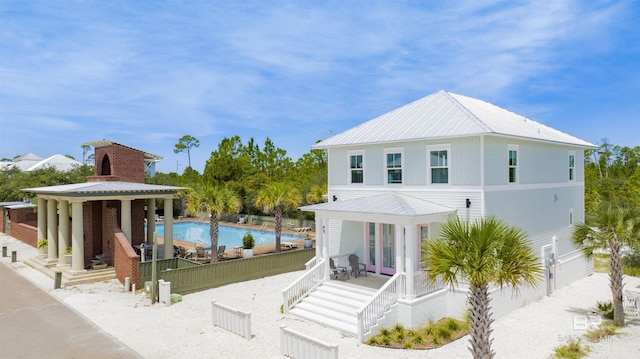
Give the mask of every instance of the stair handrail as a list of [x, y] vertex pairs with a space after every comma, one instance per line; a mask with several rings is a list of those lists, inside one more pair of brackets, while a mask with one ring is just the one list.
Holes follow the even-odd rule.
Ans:
[[317, 262], [316, 261], [316, 256], [315, 256], [309, 260], [309, 261], [305, 263], [305, 269], [308, 270], [314, 266], [315, 266]]
[[290, 285], [283, 290], [283, 309], [284, 313], [288, 313], [289, 309], [299, 302], [322, 283], [326, 280], [326, 260], [320, 258], [313, 267]]
[[385, 312], [389, 311], [392, 305], [396, 304], [402, 288], [404, 273], [396, 273], [377, 291], [371, 299], [357, 310], [357, 324], [359, 341], [364, 342], [364, 334], [370, 331], [372, 327], [376, 324], [379, 319], [383, 317]]

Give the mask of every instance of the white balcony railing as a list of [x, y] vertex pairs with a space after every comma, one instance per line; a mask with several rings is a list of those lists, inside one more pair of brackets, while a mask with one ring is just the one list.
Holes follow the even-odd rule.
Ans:
[[309, 358], [332, 359], [338, 359], [338, 346], [334, 344], [330, 344], [303, 334], [285, 326], [280, 326], [281, 350], [281, 354], [291, 358]]

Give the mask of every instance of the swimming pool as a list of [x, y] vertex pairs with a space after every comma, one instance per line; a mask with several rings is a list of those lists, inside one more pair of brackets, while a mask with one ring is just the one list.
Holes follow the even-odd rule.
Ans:
[[[205, 249], [210, 250], [210, 245], [211, 241], [209, 231], [210, 227], [208, 223], [196, 222], [173, 222], [173, 239], [185, 241], [205, 246]], [[249, 229], [219, 225], [219, 231], [218, 246], [225, 245], [227, 249], [242, 245], [242, 238]], [[270, 231], [258, 230], [251, 229], [256, 245], [262, 244], [275, 243], [275, 233]], [[285, 241], [304, 238], [304, 236], [281, 233], [281, 241]], [[158, 236], [164, 236], [164, 224], [158, 222], [155, 226]]]

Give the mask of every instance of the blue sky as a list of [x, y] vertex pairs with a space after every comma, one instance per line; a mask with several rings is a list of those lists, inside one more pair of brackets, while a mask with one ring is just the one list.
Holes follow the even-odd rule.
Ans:
[[187, 164], [187, 155], [172, 152], [181, 135], [189, 134], [200, 140], [200, 147], [192, 150], [192, 166], [200, 172], [222, 138], [240, 134], [244, 143], [253, 136], [261, 145], [268, 136], [295, 161], [316, 142], [441, 89], [481, 99], [593, 143], [600, 143], [603, 138], [622, 146], [640, 146], [640, 4], [635, 1], [287, 1], [0, 1], [0, 159], [32, 152], [44, 157], [59, 153], [82, 159], [82, 143], [104, 138], [164, 157], [157, 167], [161, 172], [183, 171]]

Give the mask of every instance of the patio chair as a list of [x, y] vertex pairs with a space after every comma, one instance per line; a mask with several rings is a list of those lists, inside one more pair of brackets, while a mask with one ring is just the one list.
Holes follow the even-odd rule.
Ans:
[[241, 224], [245, 224], [245, 218], [247, 217], [239, 217], [237, 223], [238, 224], [243, 225]]
[[350, 254], [348, 258], [350, 266], [352, 269], [352, 274], [357, 278], [359, 275], [359, 273], [364, 272], [365, 276], [367, 276], [367, 274], [366, 265], [363, 263], [359, 263], [359, 259], [357, 255], [353, 254]]
[[334, 262], [332, 258], [330, 258], [330, 268], [331, 270], [330, 279], [346, 278], [348, 281], [349, 277], [349, 274], [346, 268], [341, 266], [336, 267]]
[[195, 261], [200, 262], [206, 262], [210, 261], [210, 257], [209, 253], [205, 251], [203, 247], [198, 246], [197, 248], [196, 246], [196, 254]]
[[226, 245], [222, 245], [218, 247], [217, 256], [218, 256], [218, 260], [222, 260], [225, 258], [226, 254]]

